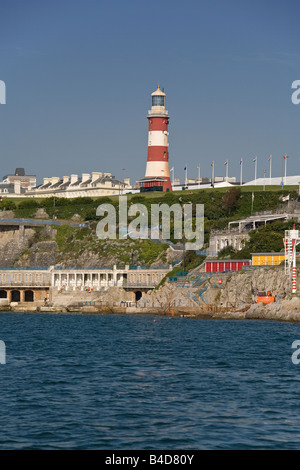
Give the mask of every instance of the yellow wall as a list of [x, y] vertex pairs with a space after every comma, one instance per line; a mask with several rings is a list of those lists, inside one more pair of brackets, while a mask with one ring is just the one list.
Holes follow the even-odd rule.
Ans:
[[274, 253], [274, 254], [267, 255], [259, 254], [253, 254], [252, 257], [252, 265], [254, 266], [275, 265], [279, 265], [285, 258], [285, 254], [283, 253], [278, 254]]

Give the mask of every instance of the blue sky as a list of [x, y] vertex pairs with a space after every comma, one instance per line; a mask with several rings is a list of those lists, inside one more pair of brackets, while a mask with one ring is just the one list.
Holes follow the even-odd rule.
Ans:
[[224, 161], [229, 160], [229, 174], [239, 177], [239, 160], [243, 158], [245, 180], [254, 179], [254, 156], [258, 156], [258, 176], [263, 176], [269, 154], [273, 155], [272, 175], [281, 177], [282, 155], [288, 153], [288, 174], [300, 174], [300, 106], [291, 104], [292, 82], [300, 79], [300, 2], [296, 0], [251, 0], [199, 0], [173, 1], [97, 0], [28, 1], [3, 0], [0, 5], [0, 80], [5, 81], [7, 89], [6, 105], [0, 105], [0, 136], [1, 176], [14, 171], [16, 167], [24, 167], [29, 174], [37, 174], [39, 181], [45, 176], [59, 176], [95, 171], [108, 171], [120, 178], [123, 172], [133, 181], [144, 176], [147, 153], [147, 112], [151, 104], [150, 96], [159, 82], [167, 94], [166, 105], [171, 117], [169, 131], [170, 167], [175, 166], [175, 176], [184, 178], [184, 165], [188, 165], [188, 177], [197, 177], [196, 166], [200, 163], [202, 176], [211, 174], [211, 162], [215, 160], [215, 175], [225, 175]]

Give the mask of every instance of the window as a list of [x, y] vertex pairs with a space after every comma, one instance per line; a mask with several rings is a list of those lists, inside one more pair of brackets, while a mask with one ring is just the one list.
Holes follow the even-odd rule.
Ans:
[[164, 106], [165, 104], [165, 97], [163, 96], [152, 96], [152, 106]]

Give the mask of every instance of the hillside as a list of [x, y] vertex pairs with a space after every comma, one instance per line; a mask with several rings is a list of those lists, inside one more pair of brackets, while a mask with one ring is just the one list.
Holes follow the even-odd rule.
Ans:
[[[86, 223], [87, 227], [72, 227], [64, 225], [58, 227], [50, 226], [43, 228], [26, 228], [24, 238], [20, 244], [15, 230], [0, 229], [0, 244], [1, 248], [0, 265], [33, 266], [59, 264], [85, 266], [123, 264], [160, 264], [176, 262], [182, 260], [182, 252], [176, 252], [164, 243], [156, 243], [150, 240], [133, 240], [129, 238], [125, 240], [99, 240], [96, 235], [96, 226], [99, 218], [96, 214], [97, 207], [101, 204], [108, 203], [113, 205], [118, 218], [119, 206], [119, 197], [115, 197], [65, 199], [61, 198], [33, 199], [13, 199], [4, 198], [0, 203], [0, 218], [28, 218], [53, 219]], [[165, 203], [170, 206], [177, 203], [182, 204], [204, 204], [205, 220], [205, 244], [207, 245], [211, 229], [220, 229], [227, 227], [228, 221], [251, 215], [252, 203], [252, 189], [235, 187], [230, 189], [185, 191], [160, 194], [156, 193], [133, 195], [128, 195], [128, 206], [137, 203], [144, 204], [148, 212], [148, 224], [151, 224], [150, 216], [151, 204], [158, 204]], [[289, 194], [292, 199], [297, 197], [296, 191], [280, 190], [266, 191], [255, 187], [254, 211], [269, 211], [284, 207], [281, 196]], [[188, 269], [197, 265], [204, 259], [192, 252], [186, 254], [186, 265]], [[173, 236], [174, 220], [171, 219], [171, 233], [170, 240], [175, 243], [181, 244], [183, 240], [176, 240]], [[262, 237], [267, 236], [262, 233]]]

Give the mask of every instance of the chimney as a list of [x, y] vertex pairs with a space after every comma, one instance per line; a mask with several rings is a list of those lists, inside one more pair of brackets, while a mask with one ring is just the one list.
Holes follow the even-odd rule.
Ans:
[[50, 180], [52, 185], [58, 183], [60, 181], [60, 177], [51, 177]]
[[127, 177], [125, 178], [124, 179], [124, 183], [125, 185], [130, 187], [130, 179], [131, 178]]
[[92, 172], [92, 182], [96, 181], [98, 178], [102, 177], [102, 172]]
[[48, 184], [50, 182], [51, 178], [47, 177], [46, 177], [44, 178], [43, 179], [43, 185]]
[[82, 183], [83, 183], [89, 179], [90, 179], [90, 174], [86, 173], [82, 173]]
[[14, 183], [14, 193], [17, 194], [21, 194], [21, 181], [19, 180], [15, 180]]
[[69, 176], [63, 176], [63, 183], [65, 183], [69, 182]]
[[72, 174], [71, 177], [71, 184], [74, 184], [77, 180], [78, 182], [78, 175], [74, 174]]

